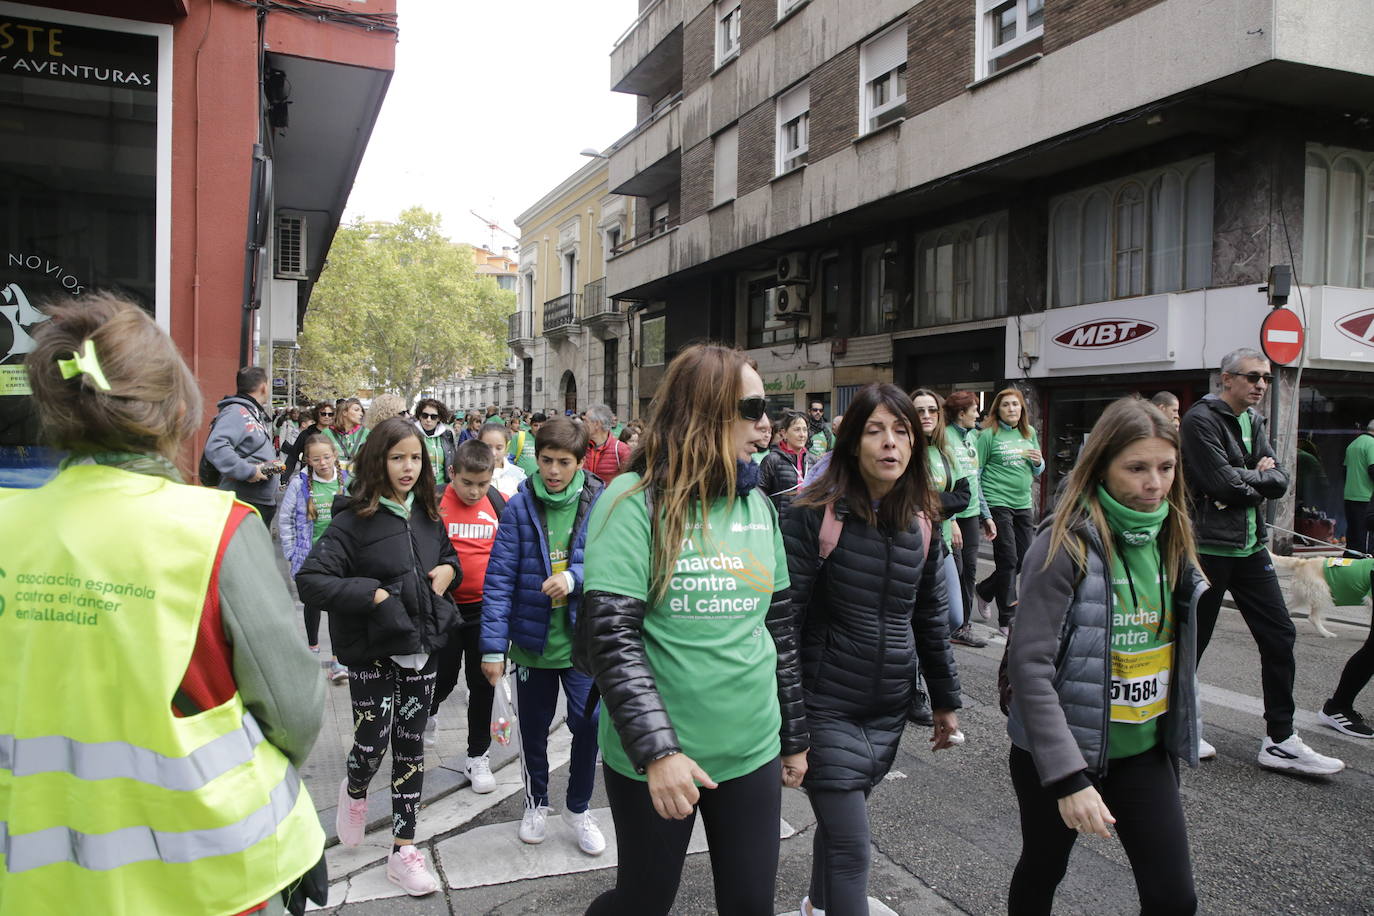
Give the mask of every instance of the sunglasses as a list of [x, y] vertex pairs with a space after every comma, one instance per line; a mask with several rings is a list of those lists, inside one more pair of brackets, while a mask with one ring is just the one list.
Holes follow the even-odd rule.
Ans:
[[439, 419], [439, 414], [431, 412], [425, 412], [420, 414], [421, 419], [431, 419], [435, 420]]
[[812, 408], [811, 407], [810, 412], [817, 413], [821, 413], [823, 412], [823, 408]]
[[1271, 385], [1274, 380], [1274, 376], [1270, 373], [1251, 372], [1247, 373], [1227, 373], [1234, 376], [1244, 378], [1252, 385], [1257, 385], [1261, 380], [1267, 385]]
[[738, 411], [741, 419], [757, 423], [765, 414], [768, 400], [763, 396], [753, 396], [740, 399], [738, 403]]
[[939, 408], [935, 407], [915, 407], [914, 410], [917, 415], [939, 415]]
[[331, 417], [335, 415], [333, 411], [321, 411], [319, 416], [324, 417]]

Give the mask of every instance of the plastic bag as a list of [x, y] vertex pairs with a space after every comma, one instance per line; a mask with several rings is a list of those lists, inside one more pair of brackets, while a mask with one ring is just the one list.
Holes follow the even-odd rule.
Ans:
[[511, 698], [510, 683], [508, 677], [502, 677], [495, 688], [490, 727], [490, 733], [493, 741], [498, 745], [509, 746], [515, 734], [516, 716]]

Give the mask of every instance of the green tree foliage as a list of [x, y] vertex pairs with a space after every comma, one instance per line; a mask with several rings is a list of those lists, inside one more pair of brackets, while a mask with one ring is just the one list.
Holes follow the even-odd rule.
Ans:
[[439, 216], [416, 206], [403, 211], [395, 223], [356, 220], [339, 228], [329, 252], [327, 266], [313, 292], [300, 341], [303, 387], [318, 397], [350, 394], [358, 388], [398, 391], [410, 403], [423, 389], [462, 370], [480, 371], [499, 366], [506, 355], [506, 317], [515, 310], [515, 293], [500, 289], [492, 278], [477, 278], [472, 248], [451, 242], [441, 233]]

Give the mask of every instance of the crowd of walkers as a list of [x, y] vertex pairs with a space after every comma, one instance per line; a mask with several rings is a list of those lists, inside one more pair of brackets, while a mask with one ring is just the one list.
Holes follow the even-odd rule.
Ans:
[[[434, 893], [440, 884], [415, 841], [428, 746], [435, 744], [442, 706], [462, 678], [467, 686], [465, 774], [478, 794], [496, 789], [489, 758], [494, 711], [513, 688], [525, 801], [518, 839], [543, 843], [550, 811], [548, 735], [561, 692], [573, 745], [562, 814], [582, 854], [600, 856], [607, 844], [589, 804], [601, 778], [619, 843], [614, 885], [588, 904], [588, 914], [670, 914], [697, 815], [704, 821], [718, 913], [773, 914], [782, 786], [802, 788], [814, 810], [813, 865], [800, 916], [866, 914], [870, 848], [868, 804], [911, 722], [928, 723], [934, 751], [964, 744], [956, 647], [1005, 643], [1000, 687], [1023, 844], [1007, 897], [1011, 914], [1048, 914], [1078, 836], [1120, 837], [1145, 913], [1194, 913], [1197, 905], [1178, 769], [1214, 755], [1199, 718], [1198, 668], [1228, 591], [1259, 647], [1265, 726], [1257, 760], [1266, 769], [1331, 776], [1344, 765], [1309, 748], [1294, 730], [1294, 633], [1267, 549], [1263, 505], [1289, 488], [1255, 406], [1273, 379], [1262, 354], [1239, 349], [1221, 363], [1221, 390], [1180, 413], [1172, 396], [1116, 400], [1102, 413], [1036, 527], [1036, 480], [1046, 466], [1025, 394], [1012, 386], [992, 396], [868, 384], [828, 423], [821, 402], [772, 418], [757, 367], [736, 347], [693, 344], [673, 358], [644, 421], [623, 424], [602, 404], [575, 418], [490, 409], [453, 416], [439, 399], [343, 398], [270, 415], [266, 373], [249, 366], [219, 406], [201, 461], [202, 488], [187, 487], [174, 461], [201, 423], [197, 386], [170, 340], [140, 309], [105, 295], [53, 310], [25, 367], [50, 444], [69, 453], [54, 481], [36, 490], [0, 491], [0, 550], [11, 567], [67, 596], [36, 621], [0, 613], [0, 670], [97, 670], [118, 687], [63, 703], [50, 678], [20, 679], [0, 694], [0, 737], [13, 765], [0, 769], [0, 821], [6, 829], [0, 903], [18, 913], [53, 903], [100, 912], [111, 898], [144, 912], [302, 912], [307, 898], [324, 903], [323, 834], [298, 772], [319, 730], [325, 678], [348, 685], [355, 729], [335, 812], [340, 843], [362, 843], [371, 784], [389, 752], [392, 849], [385, 875], [412, 896]], [[1369, 643], [1350, 662], [1321, 721], [1355, 738], [1374, 737], [1352, 703], [1369, 681]], [[305, 611], [302, 640], [286, 583], [270, 567], [271, 522]], [[194, 846], [106, 840], [118, 836], [201, 830]], [[981, 541], [993, 543], [994, 572], [977, 580]], [[81, 754], [45, 754], [45, 736], [60, 736]], [[331, 656], [323, 659], [319, 629], [327, 613]], [[99, 597], [118, 584], [125, 611]], [[42, 838], [56, 829], [75, 839], [57, 845]]]

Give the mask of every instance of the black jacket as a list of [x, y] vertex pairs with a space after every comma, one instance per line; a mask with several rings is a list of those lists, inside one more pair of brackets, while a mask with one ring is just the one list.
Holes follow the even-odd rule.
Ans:
[[[455, 567], [455, 585], [462, 575], [458, 557], [440, 521], [430, 520], [419, 508], [406, 520], [381, 506], [369, 519], [358, 516], [350, 507], [350, 498], [342, 495], [335, 500], [331, 524], [314, 547], [296, 577], [299, 595], [306, 605], [327, 609], [332, 649], [344, 665], [360, 665], [397, 655], [432, 652], [446, 644], [450, 630], [457, 626], [458, 612], [450, 598], [433, 594], [427, 573], [444, 562]], [[383, 588], [392, 596], [380, 604], [373, 603], [376, 589]]]
[[1188, 489], [1195, 532], [1199, 544], [1225, 548], [1246, 547], [1247, 516], [1253, 513], [1257, 518], [1256, 535], [1261, 544], [1268, 534], [1261, 509], [1265, 500], [1283, 497], [1289, 485], [1289, 476], [1280, 466], [1261, 472], [1254, 469], [1260, 458], [1275, 456], [1267, 435], [1265, 418], [1250, 409], [1252, 428], [1252, 450], [1247, 454], [1243, 449], [1239, 418], [1222, 399], [1214, 395], [1207, 395], [1188, 410], [1181, 423], [1182, 465]]
[[948, 637], [948, 600], [941, 569], [941, 552], [927, 550], [917, 521], [893, 537], [850, 515], [843, 501], [835, 509], [843, 527], [835, 548], [823, 563], [819, 559], [819, 536], [824, 509], [794, 509], [782, 522], [794, 606], [802, 610], [801, 669], [807, 729], [812, 737], [805, 786], [817, 789], [851, 790], [875, 786], [891, 767], [903, 729], [919, 660], [934, 710], [961, 707], [959, 677]]
[[[601, 694], [629, 760], [641, 774], [650, 762], [682, 749], [656, 686], [654, 673], [646, 654], [642, 628], [647, 611], [646, 601], [598, 590], [584, 594], [578, 637], [587, 654], [583, 662]], [[781, 716], [781, 753], [786, 756], [808, 749], [798, 663], [797, 623], [786, 591], [774, 593], [765, 621], [776, 645], [778, 694]], [[648, 508], [653, 516], [652, 499]]]
[[[446, 426], [436, 435], [444, 456], [444, 472], [447, 480], [454, 480], [455, 472], [457, 443], [455, 434], [451, 428]], [[430, 436], [416, 423], [421, 435], [427, 438], [437, 438], [434, 436]]]
[[[779, 446], [775, 444], [760, 463], [759, 488], [770, 499], [781, 514], [797, 495], [801, 482], [794, 459]], [[810, 452], [803, 450], [803, 470], [810, 470], [816, 459]]]

